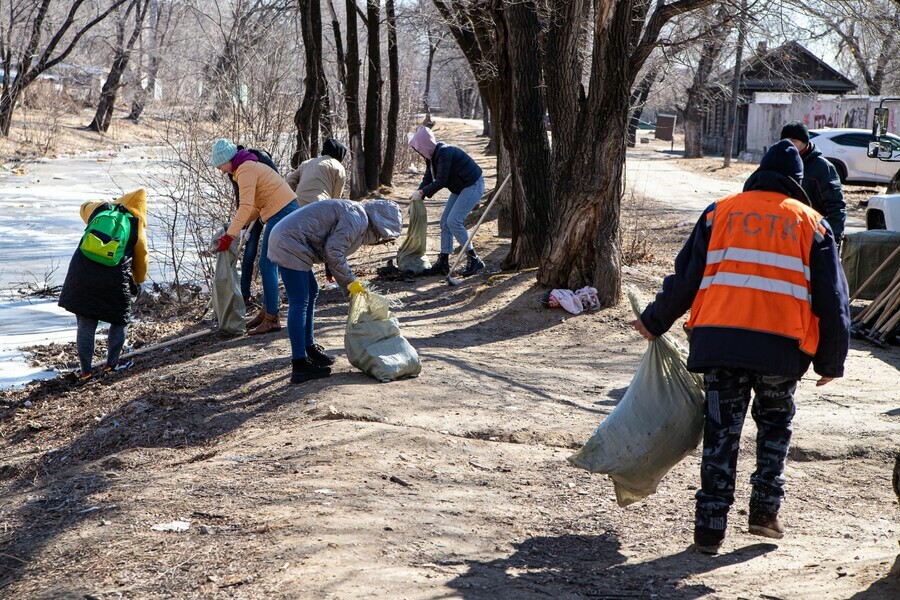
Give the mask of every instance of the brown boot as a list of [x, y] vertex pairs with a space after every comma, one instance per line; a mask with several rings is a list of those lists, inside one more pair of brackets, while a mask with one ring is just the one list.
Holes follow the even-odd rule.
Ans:
[[256, 316], [252, 319], [246, 324], [248, 330], [258, 327], [263, 321], [266, 315], [265, 307], [263, 305], [260, 309]]
[[267, 314], [266, 313], [261, 323], [255, 328], [248, 331], [248, 335], [256, 335], [279, 331], [282, 329], [279, 318], [277, 313], [273, 315]]

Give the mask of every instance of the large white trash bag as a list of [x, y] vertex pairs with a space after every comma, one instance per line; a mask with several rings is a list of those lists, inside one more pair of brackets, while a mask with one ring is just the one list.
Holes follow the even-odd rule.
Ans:
[[[656, 492], [658, 484], [669, 470], [697, 447], [702, 438], [704, 419], [704, 396], [701, 376], [689, 372], [686, 367], [687, 351], [668, 334], [664, 334], [650, 344], [624, 396], [616, 407], [596, 429], [585, 445], [567, 460], [575, 466], [597, 473], [609, 474], [614, 483], [618, 506], [624, 507]], [[643, 307], [642, 300], [635, 290], [628, 289], [628, 295], [635, 313], [639, 315]]]
[[381, 382], [416, 376], [421, 372], [421, 364], [417, 352], [401, 334], [398, 321], [391, 313], [388, 298], [369, 290], [351, 296], [345, 339], [345, 347], [348, 359], [351, 364]]

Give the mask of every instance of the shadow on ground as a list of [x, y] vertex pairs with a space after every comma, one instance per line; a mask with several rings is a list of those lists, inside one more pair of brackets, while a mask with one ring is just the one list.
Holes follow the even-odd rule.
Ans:
[[716, 556], [706, 556], [688, 550], [642, 563], [626, 564], [627, 557], [621, 553], [619, 541], [613, 534], [599, 536], [565, 535], [554, 537], [535, 537], [516, 545], [516, 551], [507, 558], [485, 561], [466, 561], [468, 571], [446, 584], [466, 600], [517, 600], [535, 598], [571, 599], [586, 598], [635, 598], [639, 597], [689, 600], [704, 597], [717, 591], [704, 584], [681, 585], [685, 578], [754, 559], [776, 549], [775, 544], [755, 544]]

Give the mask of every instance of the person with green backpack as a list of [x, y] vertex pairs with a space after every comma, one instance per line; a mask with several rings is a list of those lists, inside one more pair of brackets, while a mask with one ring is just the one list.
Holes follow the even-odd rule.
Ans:
[[78, 378], [79, 383], [85, 383], [95, 376], [92, 367], [96, 330], [100, 321], [109, 323], [107, 358], [104, 373], [120, 371], [132, 366], [132, 361], [120, 361], [119, 356], [124, 345], [132, 298], [146, 278], [148, 263], [146, 236], [146, 191], [140, 189], [123, 196], [114, 202], [87, 202], [82, 205], [80, 213], [87, 226], [69, 265], [58, 305], [77, 316], [76, 346], [81, 369]]

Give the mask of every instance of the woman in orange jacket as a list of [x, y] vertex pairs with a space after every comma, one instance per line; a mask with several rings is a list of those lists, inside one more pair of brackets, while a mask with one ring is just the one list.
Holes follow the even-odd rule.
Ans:
[[295, 193], [279, 174], [259, 161], [255, 155], [245, 149], [239, 150], [233, 142], [219, 138], [212, 148], [212, 164], [224, 173], [231, 174], [239, 189], [240, 205], [232, 222], [219, 240], [217, 252], [225, 251], [244, 226], [258, 217], [265, 225], [259, 257], [259, 270], [263, 286], [263, 304], [258, 315], [248, 323], [249, 335], [268, 333], [281, 329], [278, 312], [279, 294], [277, 266], [267, 258], [270, 230], [282, 219], [299, 208]]

